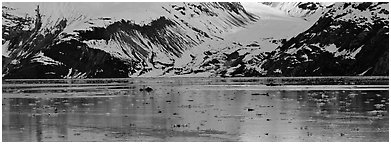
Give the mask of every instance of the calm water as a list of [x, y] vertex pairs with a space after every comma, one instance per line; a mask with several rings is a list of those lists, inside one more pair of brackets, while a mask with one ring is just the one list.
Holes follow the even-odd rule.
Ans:
[[[73, 80], [3, 80], [2, 111], [2, 141], [389, 141], [389, 93], [388, 78], [373, 77], [369, 78], [334, 78], [238, 78], [234, 79], [180, 78], [156, 78]], [[143, 90], [148, 87], [153, 89], [150, 91]], [[270, 87], [270, 83], [276, 84]]]

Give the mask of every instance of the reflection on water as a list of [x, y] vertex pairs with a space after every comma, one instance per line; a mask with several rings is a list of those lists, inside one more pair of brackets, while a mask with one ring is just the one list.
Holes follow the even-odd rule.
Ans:
[[[384, 89], [344, 89], [340, 90], [308, 89], [260, 88], [254, 83], [241, 84], [229, 82], [230, 86], [220, 83], [209, 82], [200, 84], [189, 83], [192, 79], [165, 80], [138, 82], [140, 81], [131, 80], [124, 82], [111, 82], [77, 83], [65, 84], [29, 82], [9, 85], [3, 83], [2, 124], [2, 141], [388, 141], [389, 128], [388, 101], [388, 86]], [[154, 89], [149, 92], [139, 90], [149, 86]]]

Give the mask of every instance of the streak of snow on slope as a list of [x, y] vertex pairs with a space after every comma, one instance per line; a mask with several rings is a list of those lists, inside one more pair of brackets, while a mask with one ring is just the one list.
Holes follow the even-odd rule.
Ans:
[[[218, 37], [211, 40], [206, 39], [206, 41], [222, 41], [218, 38], [224, 37], [228, 33], [234, 33], [239, 30], [244, 28], [240, 27], [236, 27], [227, 23], [227, 20], [224, 18], [237, 17], [243, 17], [236, 14], [229, 14], [220, 9], [216, 9], [213, 13], [219, 17], [212, 17], [204, 14], [200, 14], [196, 15], [196, 13], [199, 13], [198, 10], [193, 12], [192, 8], [192, 4], [186, 3], [168, 4], [164, 3], [163, 9], [169, 12], [171, 14], [165, 16], [171, 19], [181, 21], [177, 23], [179, 23], [182, 29], [170, 27], [167, 27], [167, 31], [174, 33], [175, 32], [183, 33], [182, 35], [178, 35], [184, 39], [187, 39], [183, 36], [185, 35], [193, 39], [198, 39], [199, 36], [194, 33], [184, 33], [184, 31], [192, 31], [191, 27], [195, 27], [202, 31], [208, 32], [214, 37]], [[118, 57], [126, 58], [127, 56], [122, 49], [128, 49], [122, 47], [127, 47], [127, 45], [122, 43], [115, 40], [109, 40], [108, 42], [100, 41], [90, 40], [85, 42], [91, 47], [101, 49], [117, 56]], [[162, 55], [165, 53], [152, 45], [152, 51], [157, 54], [156, 60], [167, 63], [171, 63], [173, 58], [176, 56], [172, 56]], [[143, 43], [149, 43], [149, 40], [143, 39], [142, 38], [134, 41], [143, 41]], [[198, 47], [192, 49], [196, 51], [200, 51], [199, 45]], [[217, 5], [203, 5], [206, 7], [212, 7]], [[143, 36], [138, 34], [140, 38]], [[177, 9], [181, 9], [178, 12]], [[186, 49], [186, 46], [183, 47]]]
[[56, 61], [49, 57], [43, 55], [45, 54], [41, 52], [37, 54], [32, 60], [32, 62], [39, 62], [44, 64], [45, 65], [62, 65], [63, 63]]

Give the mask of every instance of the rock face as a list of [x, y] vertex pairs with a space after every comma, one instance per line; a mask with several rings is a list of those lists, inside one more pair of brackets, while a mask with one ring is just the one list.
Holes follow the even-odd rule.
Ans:
[[[232, 29], [238, 28], [257, 20], [257, 16], [247, 13], [239, 3], [180, 3], [176, 4], [160, 3], [154, 3], [145, 10], [158, 11], [158, 16], [137, 23], [131, 19], [126, 19], [96, 16], [83, 13], [84, 8], [78, 9], [75, 3], [57, 5], [57, 3], [43, 4], [44, 8], [40, 8], [39, 3], [35, 10], [35, 16], [28, 15], [22, 16], [18, 15], [17, 10], [7, 3], [3, 8], [3, 78], [72, 78], [127, 77], [134, 75], [140, 75], [152, 69], [164, 69], [172, 64], [174, 59], [180, 57], [183, 51], [208, 40], [222, 40], [221, 35], [228, 32]], [[51, 9], [71, 9], [63, 14], [51, 15]]]
[[[274, 50], [265, 52], [261, 42], [241, 43], [223, 40], [226, 34], [240, 29], [257, 21], [259, 17], [247, 12], [239, 3], [155, 3], [145, 9], [152, 13], [146, 13], [150, 18], [140, 19], [144, 14], [136, 7], [132, 7], [137, 15], [128, 18], [108, 16], [95, 15], [73, 8], [70, 13], [50, 15], [50, 10], [35, 6], [34, 16], [18, 14], [12, 5], [3, 4], [3, 78], [104, 78], [142, 76], [155, 71], [160, 71], [160, 76], [175, 76], [179, 75], [190, 76], [235, 77], [242, 76], [248, 77], [255, 76], [323, 76], [388, 75], [389, 23], [389, 4], [365, 2], [361, 3], [338, 3], [330, 4], [305, 2], [307, 3], [264, 3], [285, 12], [289, 17], [297, 17], [304, 21], [313, 21], [312, 26], [304, 31], [287, 39], [270, 39], [270, 43], [277, 46]], [[211, 49], [205, 48], [199, 54], [189, 53], [189, 62], [179, 66], [173, 65], [183, 57], [184, 52], [209, 41], [221, 41], [232, 45], [221, 47], [210, 45]]]

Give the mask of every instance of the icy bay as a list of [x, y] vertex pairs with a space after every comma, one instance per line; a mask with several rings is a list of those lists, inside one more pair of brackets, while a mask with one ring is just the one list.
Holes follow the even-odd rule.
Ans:
[[15, 80], [3, 80], [2, 109], [2, 141], [389, 141], [389, 92], [388, 77], [314, 77], [310, 78], [137, 78], [117, 79]]

